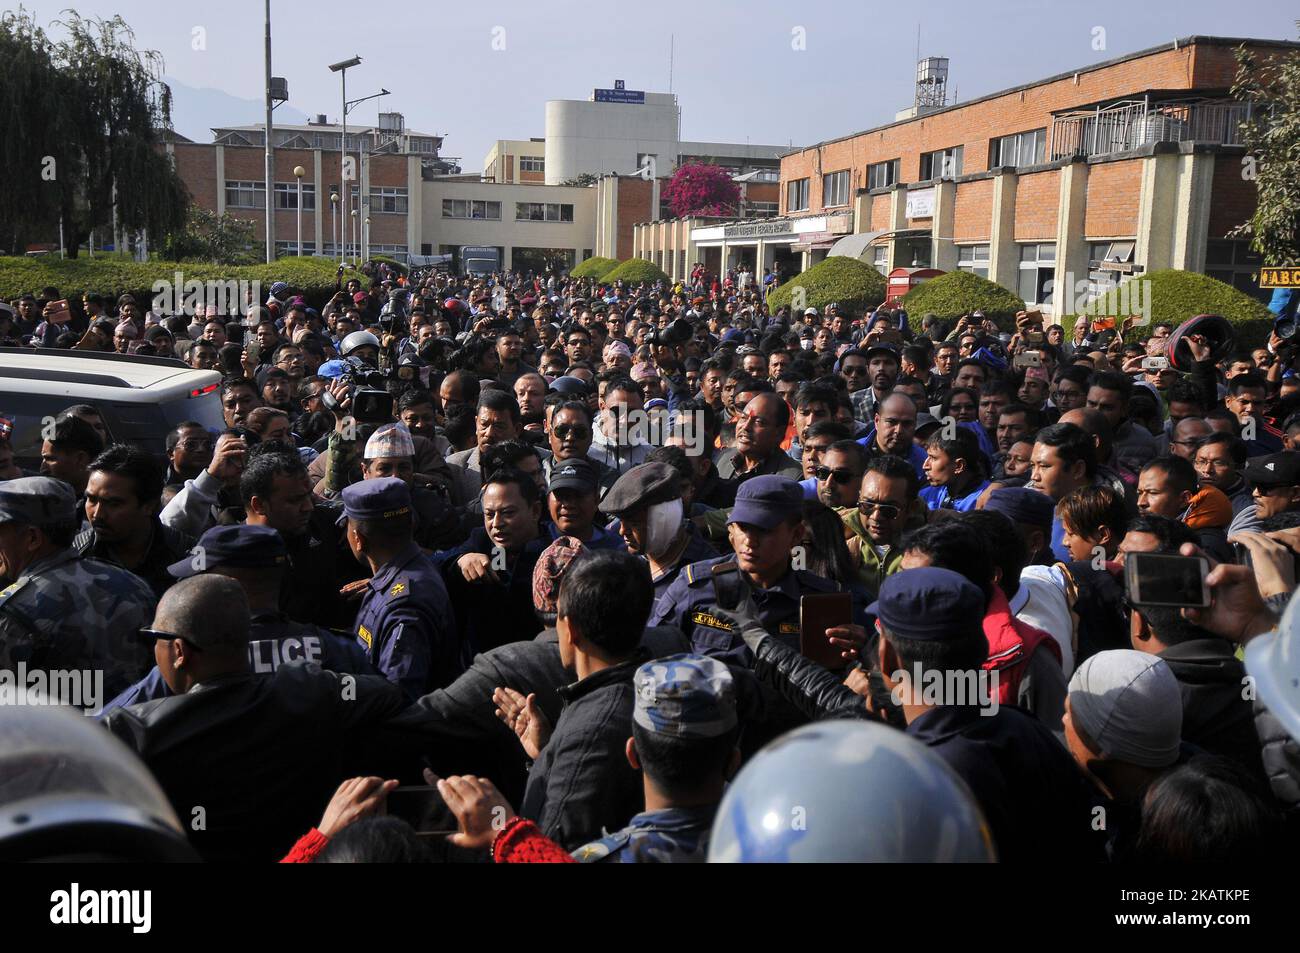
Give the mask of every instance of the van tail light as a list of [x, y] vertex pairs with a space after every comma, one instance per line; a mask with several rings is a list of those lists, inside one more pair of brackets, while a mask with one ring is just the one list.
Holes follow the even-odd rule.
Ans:
[[189, 398], [197, 398], [216, 391], [220, 385], [219, 383], [214, 383], [204, 387], [191, 390], [189, 394]]

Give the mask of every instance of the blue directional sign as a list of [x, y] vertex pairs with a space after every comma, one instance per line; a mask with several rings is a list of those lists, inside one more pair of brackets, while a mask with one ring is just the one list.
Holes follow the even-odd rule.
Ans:
[[645, 91], [618, 89], [606, 89], [596, 88], [594, 92], [594, 101], [599, 102], [634, 104], [645, 104]]

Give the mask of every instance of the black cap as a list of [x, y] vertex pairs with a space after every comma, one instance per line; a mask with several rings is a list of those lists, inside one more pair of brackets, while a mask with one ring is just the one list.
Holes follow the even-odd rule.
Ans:
[[1266, 487], [1300, 485], [1300, 451], [1280, 451], [1271, 454], [1250, 458], [1243, 471], [1243, 477], [1250, 485]]
[[203, 534], [189, 556], [170, 565], [167, 571], [175, 578], [185, 578], [220, 567], [259, 569], [277, 568], [287, 565], [287, 549], [279, 532], [267, 526], [237, 524], [213, 527]]
[[867, 612], [877, 616], [886, 630], [908, 639], [939, 642], [954, 641], [981, 630], [985, 607], [985, 600], [981, 590], [963, 576], [953, 571], [935, 567], [923, 567], [900, 572], [890, 576], [882, 583], [877, 601], [867, 607]]
[[676, 469], [665, 463], [653, 462], [635, 466], [619, 477], [602, 500], [600, 508], [603, 513], [617, 516], [658, 503], [681, 498], [681, 478]]
[[548, 492], [553, 492], [560, 489], [576, 489], [581, 491], [595, 493], [599, 483], [598, 473], [595, 466], [591, 461], [581, 458], [570, 458], [553, 465], [550, 476]]

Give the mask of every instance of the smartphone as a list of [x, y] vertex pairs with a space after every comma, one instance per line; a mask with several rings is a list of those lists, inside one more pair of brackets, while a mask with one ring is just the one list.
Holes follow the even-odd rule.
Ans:
[[458, 826], [454, 815], [435, 786], [399, 786], [388, 794], [386, 802], [387, 814], [408, 822], [419, 834], [449, 834], [457, 832]]
[[852, 620], [852, 595], [846, 591], [803, 596], [800, 601], [800, 654], [830, 670], [838, 670], [849, 664], [841, 656], [841, 648], [830, 642], [826, 634], [826, 629], [850, 624]]
[[1152, 553], [1128, 553], [1125, 559], [1125, 576], [1128, 599], [1133, 605], [1178, 608], [1204, 608], [1210, 606], [1210, 593], [1205, 581], [1209, 570], [1208, 560], [1203, 557], [1191, 557]]
[[1013, 359], [1013, 366], [1025, 368], [1030, 367], [1042, 367], [1042, 359], [1040, 353], [1033, 351], [1025, 351], [1015, 355]]
[[52, 310], [46, 319], [50, 324], [61, 325], [68, 323], [72, 317], [69, 300], [65, 298], [49, 303]]
[[1041, 344], [1044, 340], [1044, 333], [1040, 331], [1028, 331], [1025, 336], [1028, 343]]
[[251, 362], [256, 366], [260, 363], [260, 345], [255, 335], [250, 340], [246, 348], [247, 353]]
[[1152, 356], [1143, 358], [1141, 366], [1145, 370], [1166, 370], [1170, 366], [1168, 357], [1162, 356]]
[[1116, 326], [1116, 320], [1114, 316], [1106, 316], [1092, 321], [1091, 326], [1093, 332], [1097, 333], [1108, 330], [1114, 330]]

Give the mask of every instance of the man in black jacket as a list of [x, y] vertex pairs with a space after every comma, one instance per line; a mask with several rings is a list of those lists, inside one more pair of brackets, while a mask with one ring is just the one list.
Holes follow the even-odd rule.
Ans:
[[203, 574], [173, 585], [159, 604], [151, 630], [155, 658], [172, 696], [112, 711], [104, 720], [108, 728], [144, 761], [162, 787], [199, 853], [207, 860], [273, 861], [286, 853], [300, 835], [315, 824], [342, 777], [374, 772], [366, 746], [370, 732], [399, 712], [407, 704], [400, 688], [379, 676], [335, 674], [310, 663], [292, 662], [265, 676], [252, 673], [249, 661], [249, 606], [239, 582], [222, 576]]
[[623, 551], [592, 551], [575, 560], [567, 572], [559, 595], [557, 625], [559, 654], [563, 665], [577, 673], [578, 680], [558, 690], [563, 706], [553, 731], [534, 698], [505, 687], [494, 694], [501, 716], [513, 729], [533, 764], [519, 813], [537, 822], [544, 834], [571, 850], [604, 836], [605, 830], [618, 830], [644, 806], [641, 779], [626, 760], [625, 749], [631, 730], [634, 701], [633, 674], [651, 656], [640, 644], [650, 610], [653, 591], [646, 564]]
[[[883, 581], [878, 600], [866, 610], [876, 615], [883, 635], [878, 644], [879, 675], [906, 724], [906, 732], [938, 753], [969, 786], [990, 825], [1000, 860], [1022, 861], [1042, 856], [1094, 860], [1096, 851], [1089, 839], [1093, 790], [1062, 745], [1043, 724], [1016, 707], [996, 705], [996, 688], [978, 674], [989, 650], [980, 624], [984, 599], [979, 589], [955, 571], [929, 567], [902, 571]], [[732, 621], [753, 653], [755, 674], [810, 717], [882, 717], [838, 678], [765, 632], [753, 606], [743, 603], [739, 610], [711, 609], [715, 615]]]

